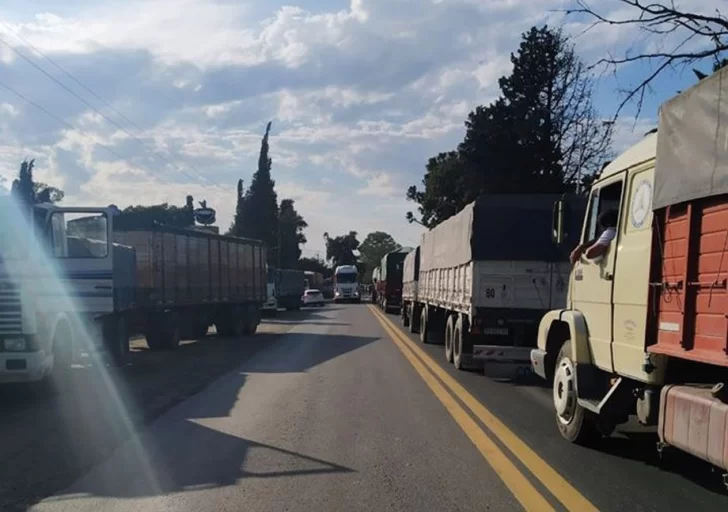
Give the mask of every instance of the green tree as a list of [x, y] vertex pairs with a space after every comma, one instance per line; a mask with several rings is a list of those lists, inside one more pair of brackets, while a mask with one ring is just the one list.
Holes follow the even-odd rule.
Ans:
[[408, 189], [407, 198], [418, 204], [419, 221], [409, 212], [408, 219], [431, 227], [456, 213], [482, 193], [557, 193], [574, 190], [583, 179], [597, 171], [609, 154], [612, 124], [602, 122], [592, 103], [593, 83], [585, 67], [576, 55], [573, 46], [561, 32], [544, 26], [524, 33], [518, 51], [511, 55], [512, 73], [498, 80], [502, 95], [488, 106], [478, 106], [467, 116], [465, 137], [454, 152], [442, 153], [428, 162], [422, 191], [413, 186]]
[[380, 231], [375, 231], [368, 234], [361, 243], [358, 248], [362, 262], [366, 264], [367, 269], [373, 269], [379, 264], [384, 255], [397, 250], [401, 249], [401, 247], [390, 234]]
[[476, 197], [481, 187], [471, 184], [478, 181], [479, 177], [477, 173], [470, 172], [466, 169], [464, 161], [456, 150], [445, 153], [441, 153], [434, 157], [430, 158], [426, 166], [426, 172], [422, 181], [423, 189], [419, 191], [416, 186], [409, 186], [406, 198], [417, 203], [420, 220], [416, 220], [412, 212], [407, 212], [407, 220], [411, 222], [417, 222], [426, 227], [433, 227], [443, 220], [455, 214]]
[[357, 265], [358, 259], [355, 253], [358, 249], [360, 244], [358, 240], [356, 231], [350, 231], [348, 234], [334, 237], [330, 237], [328, 233], [324, 233], [324, 238], [326, 245], [326, 259], [331, 262], [333, 267], [341, 265]]
[[35, 162], [34, 160], [24, 160], [21, 164], [18, 176], [13, 182], [11, 188], [12, 195], [20, 202], [28, 206], [41, 203], [56, 203], [62, 201], [64, 194], [62, 190], [34, 180], [33, 173]]
[[114, 227], [120, 229], [149, 229], [157, 225], [163, 225], [182, 228], [187, 228], [195, 226], [193, 196], [187, 195], [184, 207], [180, 207], [166, 203], [144, 206], [139, 205], [135, 206], [130, 206], [122, 210], [114, 219]]
[[318, 258], [314, 257], [301, 257], [298, 262], [298, 269], [306, 271], [319, 272], [325, 277], [330, 277], [332, 273], [332, 269], [326, 265], [326, 262]]
[[280, 204], [278, 221], [280, 228], [280, 236], [279, 238], [281, 255], [280, 256], [280, 266], [283, 268], [296, 268], [301, 255], [301, 245], [307, 242], [304, 232], [308, 225], [301, 215], [297, 212], [294, 206], [295, 202], [291, 199], [283, 199]]
[[245, 200], [243, 180], [239, 179], [237, 183], [236, 196], [236, 207], [234, 217], [230, 227], [227, 233], [229, 235], [238, 236], [242, 236], [242, 230], [244, 209], [243, 205]]
[[263, 241], [269, 248], [268, 254], [269, 264], [276, 265], [278, 246], [278, 210], [277, 195], [275, 191], [275, 183], [271, 176], [272, 160], [269, 155], [269, 137], [271, 122], [266, 125], [265, 133], [262, 139], [257, 172], [253, 174], [251, 184], [243, 196], [242, 193], [242, 182], [238, 181], [238, 204], [240, 208], [236, 213], [235, 219], [231, 230], [234, 235]]

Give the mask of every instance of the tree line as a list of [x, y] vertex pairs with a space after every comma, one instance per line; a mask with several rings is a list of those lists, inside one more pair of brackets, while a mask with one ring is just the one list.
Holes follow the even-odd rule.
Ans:
[[[643, 53], [629, 48], [624, 55], [610, 55], [587, 66], [576, 54], [574, 42], [560, 30], [545, 26], [533, 27], [522, 35], [518, 50], [511, 54], [512, 73], [498, 79], [499, 95], [491, 104], [478, 106], [470, 112], [465, 122], [465, 136], [454, 150], [440, 153], [427, 161], [421, 184], [408, 187], [406, 198], [416, 204], [416, 212], [407, 212], [407, 220], [431, 228], [453, 215], [484, 193], [517, 193], [521, 194], [583, 192], [612, 157], [611, 146], [614, 125], [626, 104], [634, 104], [637, 118], [641, 115], [645, 96], [660, 75], [666, 71], [707, 61], [714, 72], [728, 65], [728, 17], [719, 10], [701, 14], [682, 10], [674, 3], [637, 0], [619, 0], [625, 8], [608, 13], [608, 8], [586, 0], [574, 0], [575, 7], [565, 10], [566, 17], [575, 16], [592, 21], [581, 37], [598, 25], [635, 26], [646, 36]], [[594, 104], [594, 75], [600, 71], [609, 70], [618, 73], [622, 66], [635, 62], [645, 63], [645, 75], [622, 90], [622, 98], [613, 115], [607, 117], [598, 112]], [[706, 77], [708, 69], [692, 67], [698, 81]], [[667, 49], [657, 49], [668, 35], [675, 44]]]
[[[327, 277], [331, 275], [333, 268], [339, 265], [357, 265], [363, 274], [369, 275], [386, 253], [402, 248], [390, 234], [379, 231], [369, 233], [360, 244], [357, 232], [352, 231], [344, 235], [331, 237], [325, 232], [326, 260], [301, 256], [301, 246], [307, 242], [304, 231], [309, 225], [296, 210], [294, 199], [286, 198], [278, 202], [275, 183], [271, 175], [272, 159], [269, 155], [269, 138], [271, 123], [267, 124], [261, 144], [257, 171], [253, 174], [250, 187], [246, 190], [242, 179], [237, 181], [236, 206], [234, 218], [226, 234], [260, 240], [267, 244], [268, 249], [269, 265], [282, 268], [291, 268], [319, 272]], [[182, 207], [166, 203], [151, 205], [132, 205], [122, 209], [114, 219], [114, 225], [123, 229], [149, 229], [160, 225], [181, 228], [190, 228], [196, 225], [194, 198], [188, 194]], [[12, 182], [11, 193], [21, 204], [28, 206], [43, 203], [57, 203], [62, 201], [65, 195], [63, 190], [35, 180], [33, 175], [35, 160], [21, 162], [17, 178]]]

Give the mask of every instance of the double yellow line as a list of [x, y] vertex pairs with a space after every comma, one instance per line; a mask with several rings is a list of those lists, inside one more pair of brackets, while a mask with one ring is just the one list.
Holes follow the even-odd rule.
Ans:
[[[368, 307], [395, 344], [447, 410], [526, 511], [554, 511], [553, 506], [494, 441], [491, 436], [497, 438], [568, 511], [589, 512], [599, 510], [560, 475], [460, 384], [448, 374], [425, 352], [398, 329], [391, 320], [373, 306]], [[487, 429], [482, 428], [475, 420], [474, 415]], [[455, 397], [466, 406], [461, 405]]]

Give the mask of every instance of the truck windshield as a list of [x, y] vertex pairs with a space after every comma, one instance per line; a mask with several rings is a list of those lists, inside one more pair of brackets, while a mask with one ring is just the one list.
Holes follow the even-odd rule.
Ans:
[[357, 274], [353, 273], [343, 273], [341, 274], [337, 274], [336, 277], [336, 282], [339, 283], [353, 283], [357, 282]]
[[[12, 202], [3, 200], [0, 204], [0, 241], [0, 260], [17, 260], [27, 258], [29, 254], [33, 254], [34, 233], [28, 229], [28, 220], [24, 218], [19, 209]], [[38, 229], [36, 229], [35, 235], [38, 235]]]

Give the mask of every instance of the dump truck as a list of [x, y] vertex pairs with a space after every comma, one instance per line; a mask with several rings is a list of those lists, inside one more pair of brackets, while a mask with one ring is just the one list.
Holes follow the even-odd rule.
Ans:
[[97, 361], [123, 363], [128, 353], [130, 335], [143, 334], [152, 350], [175, 349], [182, 338], [202, 337], [213, 323], [221, 334], [233, 336], [255, 332], [260, 320], [260, 307], [265, 297], [265, 249], [259, 241], [216, 235], [206, 232], [157, 226], [152, 229], [117, 231], [113, 229], [116, 208], [63, 207], [43, 203], [29, 208], [18, 205], [12, 198], [1, 198], [0, 203], [0, 306], [0, 382], [32, 382], [55, 376], [65, 376], [72, 364]]
[[446, 360], [459, 368], [481, 366], [490, 377], [511, 378], [531, 372], [530, 351], [535, 347], [538, 324], [543, 314], [556, 306], [565, 304], [569, 268], [568, 254], [554, 243], [548, 233], [551, 223], [554, 200], [561, 198], [574, 209], [583, 211], [585, 199], [575, 195], [504, 195], [484, 194], [456, 214], [422, 235], [419, 254], [418, 291], [417, 300], [408, 301], [403, 320], [420, 336], [421, 342], [444, 341]]
[[402, 305], [400, 309], [400, 315], [402, 323], [404, 327], [409, 327], [411, 332], [415, 324], [410, 323], [410, 316], [408, 313], [417, 302], [418, 298], [419, 271], [420, 265], [420, 247], [418, 246], [406, 255], [403, 266], [402, 289]]
[[[728, 151], [725, 142], [728, 137], [728, 100], [724, 83], [728, 83], [728, 68], [704, 80], [661, 106], [658, 128], [613, 161], [592, 185], [580, 240], [591, 240], [597, 232], [594, 220], [603, 210], [612, 209], [618, 212], [617, 232], [606, 253], [597, 259], [579, 258], [571, 274], [568, 305], [545, 314], [539, 326], [538, 348], [531, 353], [534, 372], [552, 381], [556, 426], [567, 441], [584, 444], [593, 443], [633, 415], [644, 425], [657, 428], [660, 451], [673, 446], [719, 467], [728, 484], [728, 278]], [[561, 242], [565, 212], [558, 206], [554, 240]]]
[[398, 250], [389, 253], [383, 256], [379, 267], [380, 271], [376, 285], [377, 293], [377, 303], [382, 310], [386, 312], [400, 312], [402, 296], [402, 286], [403, 266], [405, 258], [409, 251]]
[[276, 307], [288, 310], [300, 310], [302, 303], [302, 297], [305, 291], [305, 276], [304, 271], [293, 269], [271, 269], [270, 272], [275, 285]]

